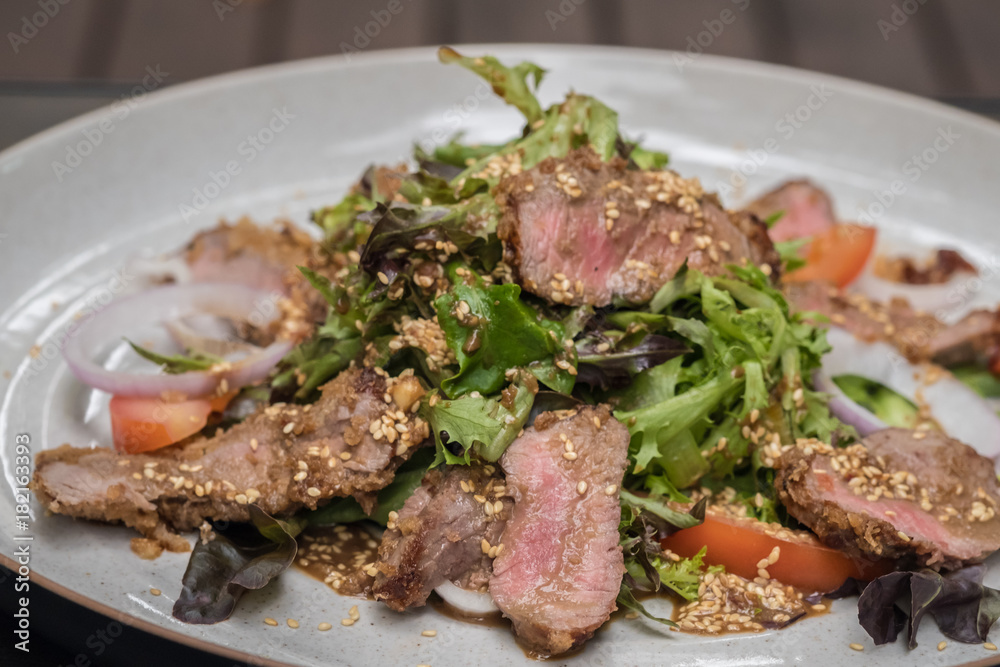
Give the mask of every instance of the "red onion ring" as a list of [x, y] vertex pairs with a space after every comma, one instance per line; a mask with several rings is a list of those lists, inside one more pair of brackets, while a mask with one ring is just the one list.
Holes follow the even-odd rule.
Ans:
[[856, 339], [849, 331], [831, 326], [826, 337], [834, 349], [823, 358], [822, 368], [813, 376], [817, 389], [831, 394], [830, 409], [841, 420], [854, 426], [862, 436], [887, 427], [885, 423], [850, 399], [838, 388], [831, 378], [844, 374], [859, 375], [879, 382], [918, 404], [926, 405], [930, 410], [931, 416], [948, 435], [971, 446], [986, 458], [1000, 460], [1000, 418], [981, 397], [942, 368], [929, 364], [912, 364], [900, 355], [895, 348], [884, 342], [866, 342]]
[[174, 393], [190, 397], [212, 395], [224, 380], [234, 389], [263, 379], [294, 345], [289, 341], [277, 341], [265, 348], [218, 371], [194, 371], [173, 375], [138, 374], [109, 370], [92, 361], [106, 343], [121, 336], [136, 324], [168, 321], [206, 312], [235, 319], [250, 320], [257, 324], [272, 321], [275, 310], [271, 293], [235, 284], [198, 283], [153, 288], [116, 301], [70, 331], [64, 350], [64, 357], [74, 375], [89, 386], [117, 395], [136, 397], [159, 397], [166, 393]]

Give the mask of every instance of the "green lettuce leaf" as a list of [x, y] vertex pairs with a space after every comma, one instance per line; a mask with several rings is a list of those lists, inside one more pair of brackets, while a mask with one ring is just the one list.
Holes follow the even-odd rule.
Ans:
[[[505, 382], [505, 375], [509, 369], [528, 368], [553, 389], [568, 394], [573, 384], [573, 375], [566, 370], [553, 370], [551, 363], [556, 357], [568, 364], [575, 364], [572, 346], [567, 350], [563, 344], [564, 330], [561, 323], [545, 319], [520, 298], [521, 288], [515, 284], [487, 285], [479, 278], [466, 273], [463, 277], [456, 276], [451, 290], [434, 301], [438, 321], [459, 364], [458, 373], [440, 383], [446, 397], [456, 398], [472, 392], [488, 395], [498, 392]], [[533, 367], [532, 362], [551, 362]]]
[[469, 464], [473, 452], [486, 461], [494, 462], [498, 460], [524, 427], [531, 413], [538, 387], [534, 377], [522, 370], [517, 375], [514, 382], [496, 397], [484, 397], [476, 391], [456, 399], [444, 399], [433, 393], [423, 400], [420, 412], [430, 425], [436, 441], [436, 456], [433, 464]]

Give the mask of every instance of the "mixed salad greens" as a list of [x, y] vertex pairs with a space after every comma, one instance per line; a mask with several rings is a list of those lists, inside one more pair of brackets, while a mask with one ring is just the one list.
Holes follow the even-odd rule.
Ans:
[[[228, 616], [239, 590], [256, 587], [289, 563], [287, 543], [303, 525], [373, 520], [384, 525], [389, 511], [399, 508], [429, 467], [497, 461], [536, 412], [604, 402], [630, 431], [629, 463], [622, 490], [621, 540], [627, 565], [618, 604], [645, 613], [635, 594], [669, 589], [687, 600], [696, 599], [699, 577], [708, 571], [701, 554], [679, 561], [663, 559], [659, 539], [669, 532], [698, 524], [704, 519], [705, 503], [691, 503], [690, 490], [731, 488], [750, 517], [796, 527], [776, 501], [772, 471], [759, 452], [757, 434], [746, 425], [759, 420], [785, 443], [808, 437], [847, 444], [857, 435], [828, 412], [825, 395], [814, 391], [808, 380], [828, 348], [824, 332], [802, 314], [792, 314], [783, 295], [757, 266], [731, 266], [728, 277], [710, 277], [685, 267], [645, 305], [617, 304], [606, 309], [549, 304], [507, 281], [497, 229], [499, 210], [491, 192], [501, 176], [489, 166], [516, 151], [523, 169], [587, 144], [604, 160], [620, 155], [636, 168], [661, 168], [669, 158], [624, 138], [615, 112], [594, 98], [572, 93], [564, 101], [543, 110], [533, 92], [546, 72], [530, 62], [508, 68], [492, 57], [469, 58], [442, 48], [441, 61], [460, 65], [485, 79], [502, 99], [525, 115], [524, 132], [503, 145], [465, 144], [459, 137], [429, 152], [414, 149], [415, 172], [403, 178], [396, 198], [379, 191], [374, 169], [338, 204], [314, 212], [313, 221], [324, 230], [326, 250], [346, 259], [335, 281], [303, 268], [304, 275], [329, 303], [329, 316], [313, 337], [290, 352], [270, 384], [275, 392], [302, 402], [314, 400], [319, 386], [362, 358], [394, 375], [411, 368], [429, 390], [419, 409], [435, 435], [435, 450], [412, 459], [380, 494], [376, 513], [368, 517], [353, 499], [337, 500], [290, 523], [254, 515], [265, 541], [252, 548], [228, 536], [196, 547], [185, 581], [185, 592], [205, 589], [199, 579], [211, 568], [223, 573], [214, 584], [219, 593], [200, 606], [188, 595], [182, 611], [189, 618]], [[903, 402], [846, 377], [843, 389], [864, 397], [892, 424], [911, 415]], [[400, 336], [407, 321], [436, 332], [429, 341]], [[198, 367], [198, 361], [159, 360], [179, 368]]]

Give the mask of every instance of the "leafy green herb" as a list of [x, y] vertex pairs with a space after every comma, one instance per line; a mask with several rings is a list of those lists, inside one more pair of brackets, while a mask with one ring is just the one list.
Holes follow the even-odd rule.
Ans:
[[[485, 285], [482, 280], [466, 271], [449, 292], [437, 298], [434, 303], [438, 321], [459, 364], [458, 373], [440, 383], [444, 394], [452, 399], [475, 391], [485, 395], [494, 394], [503, 387], [507, 370], [522, 367], [527, 368], [552, 389], [567, 393], [573, 388], [573, 376], [564, 369], [553, 370], [552, 361], [557, 356], [569, 364], [574, 362], [572, 349], [566, 350], [563, 346], [564, 330], [561, 323], [546, 319], [520, 298], [521, 288], [515, 284]], [[536, 362], [549, 362], [539, 365], [531, 365]]]
[[832, 378], [835, 384], [853, 401], [871, 412], [889, 426], [914, 429], [920, 420], [919, 408], [912, 401], [880, 383], [858, 375], [841, 375]]
[[812, 237], [803, 237], [774, 243], [775, 249], [779, 255], [783, 273], [788, 273], [804, 266], [806, 262], [801, 253], [802, 248], [812, 241]]
[[497, 461], [510, 444], [517, 436], [528, 420], [538, 388], [534, 377], [522, 370], [508, 387], [497, 397], [484, 397], [475, 392], [450, 400], [432, 394], [422, 403], [421, 414], [429, 423], [436, 439], [437, 453], [434, 463], [467, 464], [471, 461], [470, 453], [474, 452], [481, 458], [491, 462]]
[[162, 370], [169, 374], [178, 374], [191, 371], [200, 371], [207, 370], [216, 364], [225, 360], [214, 356], [196, 353], [192, 353], [188, 355], [162, 355], [142, 347], [133, 342], [126, 339], [132, 349], [142, 357], [161, 366]]
[[194, 624], [213, 624], [227, 619], [232, 613], [239, 599], [245, 591], [262, 588], [292, 564], [297, 551], [295, 537], [305, 525], [303, 518], [280, 520], [272, 517], [255, 505], [249, 505], [249, 509], [252, 525], [239, 524], [215, 531], [213, 540], [196, 542], [182, 580], [182, 589], [173, 607], [173, 616], [181, 621]]

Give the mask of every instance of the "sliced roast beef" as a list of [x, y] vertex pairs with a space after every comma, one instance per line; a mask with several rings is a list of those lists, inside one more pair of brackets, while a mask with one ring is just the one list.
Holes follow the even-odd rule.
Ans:
[[888, 257], [881, 255], [875, 258], [873, 269], [874, 275], [893, 282], [912, 285], [944, 284], [958, 274], [977, 275], [978, 271], [960, 252], [950, 249], [938, 249], [929, 262], [920, 263], [911, 257], [905, 256]]
[[[262, 314], [269, 318], [273, 310], [282, 314], [274, 326], [281, 329], [282, 337], [300, 341], [308, 337], [317, 323], [325, 319], [328, 305], [323, 296], [307, 282], [298, 267], [306, 266], [331, 279], [346, 259], [327, 254], [311, 236], [289, 223], [274, 225], [257, 225], [244, 218], [233, 224], [225, 223], [195, 236], [184, 251], [191, 279], [197, 282], [215, 282], [238, 283], [266, 291], [274, 295], [274, 303], [262, 305]], [[253, 341], [266, 344], [271, 341], [266, 338]]]
[[693, 268], [712, 274], [722, 273], [726, 264], [748, 261], [778, 270], [778, 258], [762, 223], [749, 213], [727, 213], [714, 196], [705, 194], [696, 179], [686, 180], [671, 171], [626, 170], [626, 162], [618, 158], [604, 163], [589, 147], [574, 150], [564, 159], [548, 158], [533, 168], [502, 180], [495, 193], [503, 212], [497, 232], [504, 243], [504, 260], [513, 268], [515, 279], [527, 290], [560, 304], [607, 306], [617, 299], [633, 303], [645, 303], [686, 262]]
[[769, 230], [770, 237], [776, 242], [817, 235], [837, 224], [831, 200], [826, 192], [807, 180], [797, 180], [784, 183], [749, 204], [746, 209], [764, 221], [776, 215], [782, 214]]
[[913, 361], [932, 360], [945, 366], [988, 359], [995, 355], [1000, 343], [1000, 311], [977, 310], [970, 313], [957, 323], [950, 325], [943, 323], [931, 314], [915, 310], [904, 299], [895, 299], [886, 305], [871, 300], [861, 294], [849, 293], [819, 282], [788, 283], [785, 287], [785, 293], [794, 310], [819, 313], [827, 317], [833, 325], [846, 329], [860, 339], [868, 341], [883, 340], [892, 344], [905, 356]]
[[868, 435], [861, 443], [840, 449], [812, 440], [802, 440], [782, 454], [775, 483], [780, 499], [791, 515], [814, 531], [827, 544], [858, 557], [894, 559], [904, 566], [921, 565], [936, 568], [952, 568], [981, 561], [1000, 548], [1000, 519], [997, 515], [1000, 490], [992, 462], [976, 453], [973, 449], [938, 432], [888, 429]]
[[583, 408], [568, 414], [544, 413], [507, 449], [501, 461], [515, 506], [501, 538], [501, 549], [493, 564], [489, 590], [497, 606], [512, 621], [515, 632], [523, 641], [544, 653], [561, 654], [589, 639], [614, 611], [624, 568], [618, 530], [620, 517], [619, 496], [629, 441], [628, 430], [613, 418], [605, 406]]
[[451, 466], [445, 470], [435, 469], [428, 473], [420, 486], [391, 520], [383, 537], [375, 567], [377, 572], [372, 590], [376, 599], [399, 611], [409, 607], [423, 606], [434, 588], [449, 580], [469, 590], [479, 590], [487, 586], [493, 558], [513, 502], [506, 494], [503, 478], [494, 466], [473, 465], [469, 466]]
[[[318, 402], [305, 406], [277, 404], [258, 412], [227, 431], [210, 438], [200, 437], [150, 453], [125, 455], [105, 448], [75, 448], [68, 445], [37, 453], [33, 487], [40, 502], [51, 512], [91, 520], [125, 523], [149, 537], [162, 537], [165, 528], [191, 531], [205, 520], [248, 521], [248, 504], [256, 504], [271, 515], [288, 515], [304, 508], [313, 509], [332, 497], [354, 495], [367, 509], [373, 507], [374, 493], [392, 481], [396, 469], [428, 437], [427, 423], [407, 413], [417, 381], [412, 376], [390, 379], [369, 369], [347, 371], [323, 387]], [[407, 432], [399, 433], [395, 424], [405, 424]]]

